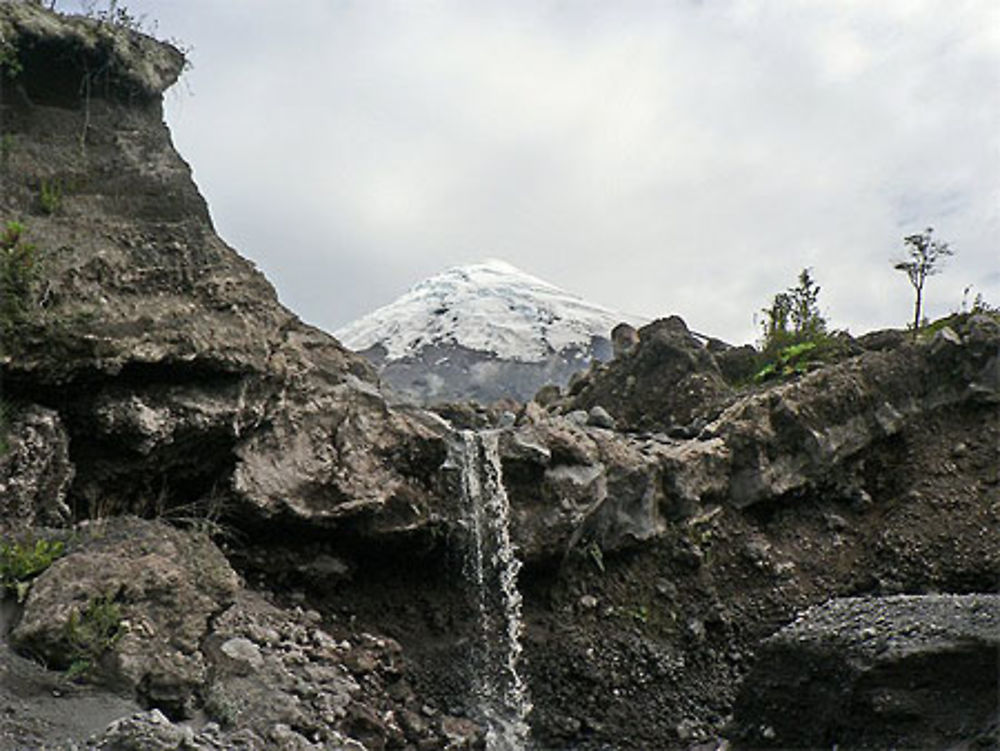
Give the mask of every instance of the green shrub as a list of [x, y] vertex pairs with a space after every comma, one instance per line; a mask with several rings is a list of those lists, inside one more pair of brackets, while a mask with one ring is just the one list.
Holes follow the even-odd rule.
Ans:
[[124, 633], [123, 619], [120, 606], [111, 595], [104, 595], [90, 600], [84, 609], [73, 612], [64, 627], [64, 636], [69, 647], [67, 677], [71, 680], [85, 675], [91, 671], [105, 653], [114, 646]]
[[816, 361], [818, 345], [816, 341], [807, 341], [785, 347], [778, 351], [772, 360], [768, 361], [754, 374], [753, 379], [754, 383], [760, 383], [777, 378], [783, 378], [803, 374], [809, 369], [810, 363]]
[[0, 233], [0, 343], [6, 342], [14, 329], [26, 319], [30, 308], [34, 285], [38, 275], [36, 246], [23, 239], [27, 229], [18, 221], [8, 221]]
[[24, 601], [31, 584], [31, 580], [51, 565], [54, 561], [65, 553], [64, 543], [57, 540], [53, 541], [41, 539], [31, 543], [0, 543], [0, 585], [4, 592], [14, 592], [19, 603]]
[[797, 286], [775, 295], [770, 306], [763, 309], [762, 334], [761, 349], [769, 355], [796, 344], [821, 338], [827, 334], [827, 322], [818, 309], [818, 296], [821, 289], [812, 278], [809, 269], [805, 268], [800, 273]]
[[770, 380], [791, 377], [805, 373], [818, 362], [831, 361], [841, 355], [844, 349], [842, 341], [828, 332], [828, 326], [818, 307], [819, 287], [812, 278], [809, 269], [803, 269], [799, 276], [797, 285], [775, 295], [770, 306], [763, 309], [762, 334], [757, 369], [751, 379], [753, 383], [762, 383]]
[[17, 77], [21, 73], [23, 69], [17, 47], [11, 42], [4, 40], [0, 40], [0, 74], [12, 79]]
[[38, 203], [40, 210], [47, 215], [52, 215], [58, 211], [62, 202], [62, 186], [60, 182], [55, 180], [53, 181], [42, 180], [39, 190]]

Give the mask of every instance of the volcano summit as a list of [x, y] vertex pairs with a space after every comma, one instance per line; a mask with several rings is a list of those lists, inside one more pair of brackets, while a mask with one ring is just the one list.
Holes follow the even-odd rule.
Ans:
[[507, 396], [526, 401], [546, 383], [565, 385], [573, 373], [588, 367], [593, 360], [604, 361], [612, 357], [610, 332], [619, 322], [642, 323], [636, 319], [596, 305], [496, 259], [454, 268], [420, 282], [394, 302], [334, 332], [345, 346], [361, 353], [378, 367], [384, 384], [401, 397], [422, 403], [469, 399], [485, 404]]

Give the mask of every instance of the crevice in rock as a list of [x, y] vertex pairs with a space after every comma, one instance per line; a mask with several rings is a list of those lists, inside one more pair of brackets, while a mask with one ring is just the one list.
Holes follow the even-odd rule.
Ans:
[[107, 50], [100, 47], [88, 50], [82, 42], [47, 38], [39, 38], [24, 33], [18, 40], [18, 57], [24, 71], [16, 80], [24, 89], [29, 101], [37, 105], [76, 109], [84, 105], [85, 96], [106, 96], [112, 92], [114, 83], [112, 59]]

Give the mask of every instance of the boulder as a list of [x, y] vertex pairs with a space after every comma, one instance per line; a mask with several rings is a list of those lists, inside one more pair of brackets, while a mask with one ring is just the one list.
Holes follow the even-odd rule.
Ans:
[[1000, 596], [981, 594], [874, 597], [835, 599], [805, 611], [795, 621], [764, 642], [757, 655], [755, 666], [743, 682], [736, 705], [734, 723], [740, 738], [736, 748], [988, 748], [1000, 723], [997, 679], [1000, 650]]
[[602, 428], [612, 430], [615, 428], [615, 423], [608, 411], [599, 405], [596, 405], [589, 410], [587, 424], [594, 427]]
[[869, 332], [859, 337], [855, 340], [858, 346], [864, 350], [869, 351], [885, 351], [895, 349], [909, 342], [912, 338], [912, 334], [896, 329], [883, 329]]
[[34, 581], [24, 606], [23, 615], [11, 634], [12, 645], [42, 659], [54, 668], [81, 672], [104, 684], [128, 690], [149, 706], [157, 706], [173, 716], [187, 717], [193, 709], [196, 691], [205, 683], [208, 669], [200, 648], [212, 620], [234, 599], [240, 580], [219, 550], [207, 537], [178, 531], [162, 523], [122, 517], [84, 526], [74, 549], [51, 565]]
[[627, 323], [623, 322], [618, 324], [612, 329], [611, 334], [614, 358], [618, 358], [623, 357], [629, 354], [635, 349], [639, 342], [639, 333], [634, 327]]
[[713, 354], [720, 371], [727, 382], [731, 384], [743, 384], [749, 382], [759, 368], [760, 354], [752, 345], [747, 344], [739, 347], [729, 347], [716, 349]]
[[665, 447], [652, 448], [649, 444], [621, 436], [607, 429], [562, 416], [536, 414], [533, 420], [501, 434], [499, 451], [504, 482], [511, 503], [513, 535], [522, 556], [529, 560], [560, 558], [572, 550], [593, 544], [609, 551], [630, 547], [638, 542], [655, 538], [665, 530], [665, 511], [673, 503], [664, 493], [661, 469]]
[[675, 316], [655, 321], [639, 330], [638, 343], [623, 356], [603, 365], [583, 379], [570, 385], [569, 393], [572, 397], [568, 409], [589, 409], [600, 404], [611, 414], [621, 429], [665, 429], [689, 424], [698, 417], [713, 416], [731, 393], [711, 353], [687, 328], [682, 319]]
[[[443, 747], [453, 717], [441, 713], [433, 724], [400, 719], [419, 714], [422, 705], [408, 682], [399, 643], [355, 629], [347, 638], [330, 636], [318, 611], [280, 608], [257, 593], [246, 591], [220, 551], [204, 534], [176, 529], [161, 522], [121, 517], [78, 528], [66, 556], [56, 561], [33, 582], [20, 619], [10, 635], [11, 644], [54, 669], [130, 696], [153, 711], [120, 719], [87, 745], [99, 749], [177, 748], [402, 748], [408, 743], [425, 748]], [[215, 724], [197, 732], [177, 723], [203, 713]]]

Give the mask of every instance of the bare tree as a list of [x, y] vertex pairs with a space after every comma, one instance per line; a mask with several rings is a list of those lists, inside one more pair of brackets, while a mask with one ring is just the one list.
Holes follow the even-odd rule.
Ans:
[[913, 336], [916, 337], [920, 324], [924, 285], [927, 277], [940, 273], [940, 265], [946, 257], [951, 256], [955, 253], [946, 242], [940, 242], [932, 239], [933, 228], [928, 227], [924, 232], [911, 235], [904, 238], [909, 258], [894, 262], [894, 269], [906, 272], [910, 282], [916, 293], [913, 327]]

